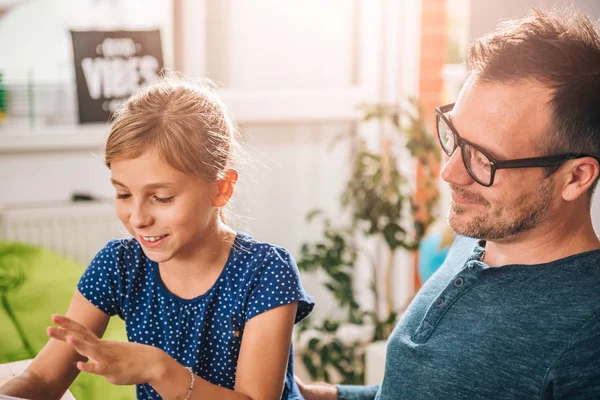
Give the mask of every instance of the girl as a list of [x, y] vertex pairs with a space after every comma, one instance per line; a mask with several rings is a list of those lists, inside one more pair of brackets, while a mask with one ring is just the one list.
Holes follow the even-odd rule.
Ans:
[[[110, 241], [95, 257], [81, 278], [66, 316], [53, 316], [54, 326], [46, 330], [51, 339], [25, 372], [0, 389], [0, 393], [29, 398], [60, 398], [80, 371], [102, 375], [111, 383], [123, 385], [137, 384], [137, 399], [290, 399], [301, 398], [293, 377], [293, 355], [291, 340], [293, 325], [311, 313], [314, 304], [303, 290], [295, 262], [286, 249], [256, 241], [246, 234], [236, 232], [226, 225], [222, 217], [222, 209], [232, 196], [238, 175], [231, 167], [235, 130], [221, 103], [210, 90], [170, 79], [164, 79], [131, 98], [116, 117], [107, 141], [105, 163], [112, 173], [111, 181], [116, 190], [116, 213], [133, 238]], [[129, 342], [111, 342], [100, 339], [112, 315], [118, 315], [125, 320]]]

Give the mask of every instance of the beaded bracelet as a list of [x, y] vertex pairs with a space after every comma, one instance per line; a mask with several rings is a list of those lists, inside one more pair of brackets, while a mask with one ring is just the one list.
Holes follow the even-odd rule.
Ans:
[[193, 391], [195, 382], [195, 375], [191, 367], [184, 367], [189, 371], [191, 382], [190, 380], [190, 385], [187, 393], [184, 399], [185, 400], [189, 400], [190, 397]]

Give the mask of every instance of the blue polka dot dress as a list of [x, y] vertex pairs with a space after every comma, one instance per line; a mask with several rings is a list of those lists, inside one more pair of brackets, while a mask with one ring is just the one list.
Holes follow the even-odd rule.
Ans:
[[[128, 339], [133, 342], [151, 345], [162, 349], [184, 366], [190, 366], [197, 375], [210, 382], [230, 389], [234, 389], [237, 362], [245, 324], [253, 317], [276, 307], [298, 301], [296, 323], [308, 316], [315, 304], [303, 289], [296, 264], [287, 250], [273, 245], [256, 241], [246, 234], [238, 233], [224, 268], [214, 285], [204, 294], [193, 299], [182, 299], [167, 290], [161, 279], [157, 263], [148, 259], [137, 241], [131, 238], [111, 241], [95, 256], [83, 275], [77, 288], [91, 303], [110, 316], [118, 315], [125, 320]], [[291, 347], [282, 399], [302, 399], [293, 376], [293, 350]], [[149, 384], [137, 385], [137, 399], [161, 399]]]

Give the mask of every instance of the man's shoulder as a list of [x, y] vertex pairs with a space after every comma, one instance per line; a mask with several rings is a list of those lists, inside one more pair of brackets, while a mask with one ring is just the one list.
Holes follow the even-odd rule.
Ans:
[[545, 271], [549, 274], [553, 273], [563, 275], [567, 279], [576, 281], [581, 280], [600, 284], [600, 249], [570, 255], [560, 259], [543, 264], [537, 265], [541, 270]]
[[459, 235], [457, 235], [454, 241], [451, 246], [451, 250], [453, 248], [467, 248], [471, 250], [473, 249], [476, 244], [482, 240], [480, 239], [475, 238]]
[[451, 261], [463, 260], [463, 258], [465, 262], [473, 253], [478, 245], [480, 241], [479, 239], [458, 235], [450, 247], [446, 260]]

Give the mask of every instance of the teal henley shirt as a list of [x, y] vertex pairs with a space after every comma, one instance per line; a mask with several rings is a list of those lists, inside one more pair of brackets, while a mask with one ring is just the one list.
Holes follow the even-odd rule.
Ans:
[[339, 400], [446, 399], [600, 399], [600, 250], [586, 252], [544, 264], [491, 267], [483, 263], [484, 243], [460, 236], [452, 246], [444, 263], [419, 291], [388, 340], [385, 373], [382, 386], [339, 386]]

